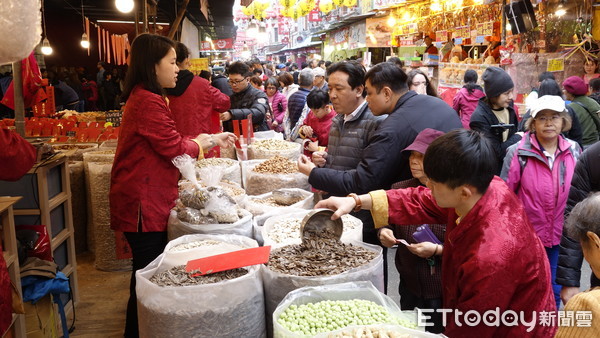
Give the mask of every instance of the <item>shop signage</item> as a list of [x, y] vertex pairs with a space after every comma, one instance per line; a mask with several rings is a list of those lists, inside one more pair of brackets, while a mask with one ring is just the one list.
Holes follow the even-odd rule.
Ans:
[[201, 44], [201, 48], [199, 48], [203, 51], [207, 51], [215, 49], [215, 50], [228, 49], [232, 49], [233, 47], [233, 41], [232, 37], [227, 39], [221, 39], [212, 41], [212, 45], [210, 41], [202, 41]]
[[368, 18], [366, 21], [366, 47], [389, 47], [391, 43], [392, 28], [387, 25], [388, 17], [384, 17], [380, 18]]
[[404, 0], [374, 0], [373, 3], [373, 8], [376, 9], [388, 8], [389, 7], [404, 3], [406, 1]]
[[494, 22], [492, 21], [488, 21], [490, 22], [479, 23], [476, 25], [477, 35], [488, 36], [492, 36], [493, 34], [493, 30]]
[[310, 12], [308, 16], [308, 21], [311, 22], [321, 22], [322, 20], [321, 18], [320, 11], [316, 10], [314, 10]]
[[418, 25], [417, 23], [412, 23], [407, 25], [408, 27], [408, 34], [415, 34], [419, 32]]
[[412, 38], [413, 37], [402, 37], [404, 38], [400, 38], [400, 45], [401, 47], [414, 46], [414, 42]]
[[193, 73], [195, 74], [199, 74], [201, 70], [209, 70], [208, 62], [208, 58], [196, 58], [194, 59], [190, 59], [190, 65], [189, 70]]
[[564, 71], [564, 58], [558, 58], [556, 59], [548, 59], [547, 71], [550, 72], [555, 72]]
[[347, 42], [348, 40], [349, 30], [348, 26], [343, 28], [335, 31], [331, 33], [331, 45], [339, 45]]
[[361, 47], [365, 47], [366, 43], [366, 22], [365, 21], [357, 23], [351, 26], [350, 27], [348, 41], [350, 49], [360, 48]]
[[436, 42], [447, 42], [448, 40], [448, 32], [447, 30], [443, 30], [441, 31], [436, 31]]
[[455, 39], [458, 38], [470, 38], [470, 26], [462, 26], [460, 27], [456, 27], [455, 30], [454, 35]]

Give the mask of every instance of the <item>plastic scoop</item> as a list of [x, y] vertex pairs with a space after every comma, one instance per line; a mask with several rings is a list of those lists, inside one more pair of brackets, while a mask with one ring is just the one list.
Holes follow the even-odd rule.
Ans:
[[216, 255], [188, 261], [186, 265], [186, 271], [189, 272], [198, 271], [192, 275], [192, 277], [240, 268], [248, 266], [267, 263], [269, 258], [271, 246], [260, 247], [240, 250], [228, 253]]
[[343, 222], [341, 218], [334, 220], [330, 220], [334, 212], [328, 209], [315, 209], [308, 213], [303, 219], [300, 226], [301, 238], [303, 242], [313, 236], [328, 232], [334, 235], [336, 239], [340, 239], [343, 232]]

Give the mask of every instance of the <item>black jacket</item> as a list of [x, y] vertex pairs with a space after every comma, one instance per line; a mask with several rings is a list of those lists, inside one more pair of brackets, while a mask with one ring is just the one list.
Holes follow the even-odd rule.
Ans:
[[191, 83], [194, 77], [194, 75], [191, 71], [187, 70], [181, 70], [178, 72], [176, 86], [173, 88], [169, 88], [165, 89], [166, 95], [181, 96], [185, 92]]
[[336, 196], [344, 196], [350, 193], [364, 194], [376, 189], [389, 189], [393, 183], [413, 177], [410, 172], [407, 154], [403, 154], [402, 150], [409, 146], [423, 129], [430, 128], [446, 132], [463, 126], [462, 125], [457, 114], [450, 106], [440, 99], [425, 95], [419, 95], [410, 90], [399, 99], [393, 112], [382, 122], [369, 141], [367, 146], [362, 152], [362, 159], [355, 169], [342, 171], [326, 168], [316, 168], [311, 171], [309, 182], [315, 188], [326, 191]]
[[[248, 115], [252, 115], [254, 131], [268, 131], [269, 129], [265, 118], [267, 113], [270, 109], [267, 94], [249, 84], [248, 87], [243, 91], [231, 95], [231, 107], [230, 111], [232, 115], [232, 120], [241, 120], [246, 119]], [[233, 124], [231, 120], [223, 123], [224, 130], [231, 132], [233, 131]]]
[[[565, 211], [565, 217], [567, 217], [576, 204], [580, 202], [584, 199], [592, 192], [600, 191], [600, 141], [590, 147], [582, 154], [577, 162], [574, 175], [572, 179], [567, 204]], [[564, 229], [560, 245], [559, 258], [556, 276], [556, 282], [561, 285], [566, 286], [572, 286], [576, 287], [580, 286], [581, 268], [583, 259], [583, 255], [580, 244], [578, 239], [571, 239]], [[592, 276], [592, 287], [596, 286], [600, 286], [600, 281]]]
[[514, 125], [508, 128], [509, 131], [507, 140], [503, 142], [503, 138], [502, 135], [505, 129], [501, 128], [491, 128], [491, 126], [501, 124], [493, 112], [485, 97], [480, 99], [478, 105], [471, 116], [470, 127], [473, 130], [481, 132], [490, 140], [497, 157], [497, 170], [496, 175], [500, 174], [507, 148], [521, 140], [521, 136], [516, 134], [518, 127], [518, 118], [512, 106], [508, 106], [509, 116], [509, 124]]
[[[562, 133], [564, 137], [568, 138], [576, 142], [583, 148], [582, 139], [583, 135], [580, 123], [577, 115], [571, 107], [566, 106], [567, 112], [571, 117], [572, 121], [572, 125], [570, 130]], [[531, 114], [528, 110], [519, 123], [518, 131], [525, 132], [527, 131], [525, 127], [527, 120], [531, 118]]]
[[229, 96], [233, 95], [233, 92], [227, 78], [223, 75], [221, 74], [217, 74], [219, 75], [215, 75], [212, 79], [211, 85], [218, 89], [223, 93]]

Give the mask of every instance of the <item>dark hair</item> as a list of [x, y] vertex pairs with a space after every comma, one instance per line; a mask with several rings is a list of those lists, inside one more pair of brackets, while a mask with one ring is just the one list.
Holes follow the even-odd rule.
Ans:
[[286, 87], [293, 84], [294, 82], [293, 76], [288, 72], [280, 72], [277, 78], [278, 80], [279, 81], [283, 83], [285, 87]]
[[404, 62], [397, 57], [391, 57], [385, 62], [390, 63], [397, 65], [399, 67], [404, 67]]
[[319, 66], [325, 65], [325, 61], [324, 60], [320, 60], [317, 65], [317, 66], [321, 67]]
[[475, 89], [481, 89], [481, 88], [477, 83], [478, 79], [478, 75], [476, 71], [471, 69], [469, 69], [465, 71], [464, 78], [463, 80], [465, 84], [464, 87], [468, 90], [469, 94], [472, 94]]
[[591, 194], [581, 202], [577, 203], [570, 213], [565, 222], [565, 227], [570, 238], [577, 239], [581, 241], [588, 241], [587, 232], [590, 231], [600, 236], [600, 232], [598, 219], [600, 219], [600, 192], [596, 192]]
[[600, 91], [600, 78], [593, 78], [589, 83], [590, 89], [591, 87], [592, 92]]
[[292, 70], [297, 69], [298, 69], [298, 65], [296, 63], [292, 63], [290, 67], [291, 67]]
[[332, 61], [326, 61], [325, 63], [325, 67], [328, 68], [332, 63]]
[[252, 75], [250, 71], [250, 69], [247, 64], [246, 64], [242, 62], [238, 61], [231, 64], [228, 69], [228, 74], [230, 75], [234, 74], [238, 74], [244, 77], [248, 77]]
[[176, 64], [181, 64], [184, 60], [190, 56], [190, 52], [187, 46], [180, 42], [177, 42], [176, 45], [175, 49], [177, 57], [176, 62], [178, 63]]
[[540, 73], [538, 77], [538, 82], [540, 82], [540, 83], [547, 79], [550, 79], [555, 80], [555, 77], [553, 73], [551, 72], [545, 71], [541, 73]]
[[538, 97], [541, 97], [547, 95], [552, 95], [562, 97], [563, 95], [560, 85], [554, 80], [552, 79], [546, 79], [541, 82], [541, 83], [538, 90]]
[[258, 75], [259, 76], [263, 74], [263, 73], [262, 69], [258, 68], [256, 68], [252, 70], [252, 72], [254, 75]]
[[255, 75], [254, 75], [250, 77], [249, 81], [253, 84], [260, 86], [264, 85], [262, 80], [259, 76]]
[[267, 86], [271, 85], [275, 86], [277, 90], [280, 88], [279, 82], [278, 78], [274, 77], [270, 77], [264, 82], [265, 88], [265, 90]]
[[424, 159], [424, 171], [428, 178], [436, 182], [442, 183], [453, 189], [465, 184], [474, 186], [481, 195], [486, 191], [497, 169], [497, 159], [493, 147], [484, 135], [476, 131], [463, 129], [456, 129], [445, 134], [433, 141], [427, 149]]
[[322, 108], [330, 103], [330, 99], [329, 94], [325, 91], [317, 89], [313, 89], [307, 96], [307, 101], [306, 99], [307, 106], [311, 109], [318, 109]]
[[146, 90], [159, 95], [164, 96], [164, 91], [158, 81], [156, 74], [155, 67], [167, 54], [170, 50], [174, 48], [175, 44], [172, 40], [166, 37], [148, 33], [139, 35], [133, 40], [129, 56], [130, 62], [125, 79], [124, 88], [122, 95], [122, 100], [126, 100], [135, 86], [139, 84], [143, 84]]
[[388, 86], [394, 93], [399, 93], [408, 89], [407, 82], [407, 74], [399, 67], [392, 63], [386, 62], [382, 62], [371, 68], [367, 73], [365, 77], [365, 83], [367, 79], [376, 90], [378, 94], [384, 86]]
[[[354, 61], [343, 61], [332, 64], [327, 70], [327, 75], [330, 76], [334, 73], [339, 71], [348, 74], [348, 83], [353, 90], [360, 86], [364, 88], [365, 82], [365, 69], [363, 65], [358, 62]], [[366, 90], [363, 89], [362, 97], [366, 97]]]
[[408, 74], [408, 76], [407, 83], [409, 87], [415, 76], [420, 75], [418, 74], [423, 75], [426, 81], [426, 91], [427, 95], [435, 97], [438, 97], [437, 92], [427, 75], [422, 71], [418, 69], [412, 69]]
[[200, 77], [205, 79], [209, 81], [211, 80], [211, 76], [212, 76], [211, 72], [206, 70], [201, 70], [199, 75]]

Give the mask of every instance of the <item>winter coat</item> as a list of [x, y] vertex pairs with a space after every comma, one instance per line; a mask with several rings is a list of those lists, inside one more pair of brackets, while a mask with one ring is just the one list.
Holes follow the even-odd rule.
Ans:
[[285, 95], [287, 100], [289, 101], [290, 96], [294, 94], [294, 93], [298, 91], [299, 87], [297, 84], [292, 84], [282, 89], [282, 93]]
[[233, 92], [230, 85], [229, 84], [227, 77], [221, 74], [217, 74], [219, 75], [215, 75], [212, 79], [211, 85], [216, 88], [220, 90], [221, 92], [230, 97], [233, 93]]
[[564, 212], [577, 159], [581, 152], [580, 146], [575, 142], [558, 135], [558, 147], [553, 166], [551, 169], [547, 158], [543, 153], [542, 148], [534, 134], [527, 132], [519, 143], [509, 147], [504, 162], [501, 176], [506, 182], [510, 189], [514, 191], [522, 202], [526, 213], [530, 221], [545, 247], [552, 247], [559, 244], [563, 228]]
[[178, 74], [178, 80], [175, 88], [166, 89], [169, 101], [169, 107], [173, 115], [176, 125], [177, 130], [183, 137], [196, 137], [202, 133], [218, 133], [220, 129], [220, 122], [219, 113], [227, 111], [230, 107], [230, 98], [211, 85], [206, 79], [196, 76], [191, 72], [187, 70], [181, 70]]
[[453, 108], [458, 114], [460, 117], [460, 119], [464, 129], [470, 129], [469, 125], [471, 116], [473, 112], [476, 108], [478, 104], [479, 98], [485, 97], [485, 93], [480, 89], [474, 89], [470, 94], [467, 88], [463, 87], [458, 91], [453, 100]]
[[[537, 321], [540, 311], [552, 312], [557, 310], [552, 289], [550, 269], [544, 247], [530, 224], [520, 201], [499, 177], [495, 177], [484, 194], [468, 213], [457, 224], [458, 216], [454, 209], [440, 208], [428, 188], [422, 187], [370, 192], [373, 202], [371, 211], [377, 227], [393, 224], [447, 224], [442, 261], [443, 308], [457, 309], [464, 313], [472, 309], [482, 315], [487, 311], [498, 309], [500, 316], [509, 309], [522, 314], [527, 322]], [[476, 326], [465, 325], [464, 317], [455, 322], [455, 313], [450, 313], [444, 334], [450, 337], [553, 337], [557, 327], [536, 324], [529, 333], [524, 325], [506, 326], [488, 326], [481, 322]]]
[[[571, 118], [571, 129], [562, 133], [563, 136], [578, 143], [583, 148], [582, 135], [582, 131], [580, 123], [576, 113], [570, 106], [567, 106], [566, 109], [568, 113]], [[518, 126], [518, 131], [526, 132], [525, 124], [531, 117], [530, 111], [527, 111], [525, 115], [524, 114]]]
[[460, 121], [456, 113], [450, 106], [440, 99], [425, 95], [419, 95], [413, 91], [409, 91], [398, 100], [394, 110], [381, 124], [362, 153], [360, 162], [354, 170], [339, 171], [325, 168], [316, 168], [311, 173], [309, 181], [313, 186], [337, 195], [344, 196], [351, 192], [362, 193], [377, 189], [389, 189], [393, 183], [411, 178], [407, 154], [403, 154], [402, 150], [411, 144], [419, 132], [426, 128], [430, 128], [446, 132], [461, 127]]
[[337, 114], [332, 108], [330, 113], [326, 115], [320, 119], [316, 117], [312, 110], [308, 115], [304, 121], [303, 125], [310, 126], [313, 130], [313, 135], [312, 137], [318, 139], [318, 145], [326, 147], [328, 146], [329, 136], [330, 128], [331, 130], [332, 121]]
[[[585, 199], [590, 193], [600, 191], [600, 157], [600, 143], [596, 143], [584, 151], [576, 164], [575, 171], [571, 184], [564, 217], [568, 216], [575, 205]], [[564, 230], [560, 245], [559, 259], [556, 276], [556, 281], [559, 285], [580, 287], [581, 268], [583, 257], [579, 240], [570, 238]]]
[[[248, 87], [243, 91], [234, 94], [230, 97], [231, 101], [231, 107], [230, 111], [232, 115], [232, 120], [242, 120], [246, 119], [248, 115], [252, 115], [252, 122], [254, 127], [254, 131], [265, 131], [269, 130], [266, 119], [266, 115], [270, 108], [268, 102], [268, 98], [265, 92], [255, 88], [249, 83]], [[233, 131], [233, 122], [230, 120], [223, 123], [224, 130], [231, 132]]]
[[288, 104], [285, 95], [277, 91], [269, 100], [271, 106], [271, 110], [273, 114], [273, 121], [276, 121], [278, 125], [273, 129], [279, 132], [283, 132], [284, 128], [283, 127], [283, 122], [287, 108]]
[[577, 115], [582, 128], [583, 138], [583, 145], [586, 147], [598, 142], [600, 130], [597, 126], [600, 126], [600, 119], [597, 114], [600, 109], [600, 105], [594, 100], [586, 96], [577, 96], [569, 105], [575, 112]]
[[129, 232], [138, 232], [138, 221], [141, 221], [141, 232], [159, 232], [167, 230], [167, 222], [170, 210], [174, 207], [178, 194], [177, 183], [180, 175], [179, 170], [170, 162], [174, 157], [185, 154], [197, 159], [200, 150], [199, 145], [190, 139], [183, 137], [177, 132], [174, 117], [162, 96], [153, 93], [138, 85], [132, 91], [125, 106], [116, 153], [111, 174], [110, 200], [111, 228], [116, 231]]
[[509, 131], [507, 140], [503, 142], [503, 136], [504, 129], [500, 128], [491, 128], [492, 125], [498, 125], [500, 122], [493, 112], [489, 104], [488, 105], [484, 98], [480, 99], [477, 107], [473, 113], [469, 124], [471, 129], [477, 131], [482, 132], [489, 140], [495, 152], [497, 160], [497, 170], [496, 174], [500, 174], [504, 158], [506, 154], [506, 150], [512, 145], [518, 142], [522, 137], [516, 134], [518, 126], [518, 120], [517, 115], [512, 107], [508, 107], [509, 115], [509, 124], [513, 124], [513, 126], [508, 128]]
[[293, 129], [296, 125], [301, 115], [305, 105], [307, 97], [311, 90], [302, 87], [297, 91], [291, 95], [288, 101], [288, 108], [290, 124], [290, 129]]

